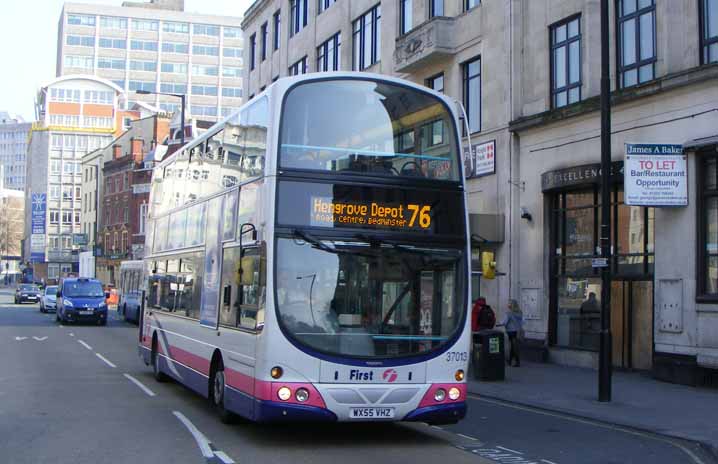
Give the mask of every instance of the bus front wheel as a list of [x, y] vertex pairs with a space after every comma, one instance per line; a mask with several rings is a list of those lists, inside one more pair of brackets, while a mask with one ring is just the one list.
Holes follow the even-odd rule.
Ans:
[[225, 377], [223, 365], [220, 357], [214, 364], [214, 368], [210, 380], [210, 400], [214, 408], [217, 412], [222, 423], [229, 424], [234, 423], [235, 419], [235, 415], [225, 408]]

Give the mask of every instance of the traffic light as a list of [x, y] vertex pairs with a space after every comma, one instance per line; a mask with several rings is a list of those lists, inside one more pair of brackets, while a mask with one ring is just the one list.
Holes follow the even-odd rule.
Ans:
[[495, 257], [493, 252], [482, 252], [481, 256], [482, 270], [482, 277], [486, 279], [494, 279], [496, 271], [496, 262], [494, 261]]

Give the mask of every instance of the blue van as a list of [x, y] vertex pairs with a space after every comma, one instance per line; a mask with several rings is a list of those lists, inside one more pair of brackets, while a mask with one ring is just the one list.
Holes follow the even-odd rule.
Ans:
[[58, 287], [56, 305], [56, 319], [60, 322], [83, 322], [87, 321], [94, 322], [100, 325], [106, 325], [108, 310], [106, 302], [107, 295], [103, 290], [101, 282], [97, 279], [85, 278], [67, 278], [62, 281]]

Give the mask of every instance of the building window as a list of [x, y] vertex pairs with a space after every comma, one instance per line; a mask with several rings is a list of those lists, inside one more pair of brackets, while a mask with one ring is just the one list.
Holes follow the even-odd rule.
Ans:
[[411, 30], [412, 26], [412, 0], [400, 0], [400, 35], [405, 34]]
[[255, 68], [255, 64], [256, 42], [256, 34], [252, 34], [250, 37], [250, 70], [254, 70]]
[[192, 94], [196, 95], [213, 96], [217, 96], [218, 90], [216, 86], [206, 85], [192, 85]]
[[431, 77], [426, 80], [426, 86], [438, 92], [444, 93], [444, 76], [443, 72], [439, 74]]
[[164, 73], [187, 74], [187, 64], [183, 63], [163, 62], [161, 65], [161, 72]]
[[381, 37], [380, 22], [380, 5], [377, 5], [353, 22], [353, 70], [362, 70], [371, 66], [380, 60], [379, 46]]
[[146, 221], [148, 209], [148, 204], [143, 202], [140, 206], [139, 211], [139, 222], [138, 220], [139, 228], [139, 234], [143, 234], [145, 233]]
[[655, 25], [655, 0], [618, 0], [618, 27], [619, 83], [619, 87], [625, 88], [652, 80], [655, 76], [656, 48]]
[[129, 91], [143, 90], [151, 92], [155, 92], [156, 90], [155, 81], [141, 81], [129, 80]]
[[317, 71], [338, 71], [340, 68], [340, 49], [341, 45], [340, 40], [340, 31], [319, 46], [317, 50]]
[[280, 48], [281, 32], [281, 11], [276, 11], [273, 16], [273, 50], [277, 50]]
[[69, 46], [94, 47], [95, 43], [95, 37], [87, 35], [68, 35], [66, 38], [66, 44]]
[[65, 55], [64, 59], [64, 63], [65, 67], [70, 68], [93, 69], [93, 57], [91, 56]]
[[153, 20], [137, 19], [132, 19], [132, 30], [137, 31], [158, 31], [159, 27], [159, 23]]
[[698, 158], [699, 166], [699, 203], [696, 210], [700, 212], [700, 225], [698, 234], [699, 242], [698, 270], [699, 288], [698, 295], [704, 298], [709, 298], [713, 300], [718, 300], [718, 156], [702, 156]]
[[701, 0], [701, 26], [703, 31], [701, 35], [702, 39], [702, 64], [718, 62], [718, 0]]
[[157, 62], [149, 60], [130, 60], [130, 69], [134, 71], [156, 72], [157, 68]]
[[191, 114], [194, 116], [208, 116], [217, 117], [217, 106], [201, 105], [191, 105]]
[[307, 65], [307, 58], [306, 56], [301, 59], [289, 67], [289, 74], [290, 76], [306, 74], [308, 72]]
[[49, 263], [48, 266], [48, 279], [59, 279], [60, 275], [59, 270], [59, 264], [53, 263]]
[[261, 41], [260, 48], [260, 56], [262, 61], [266, 60], [267, 52], [268, 28], [268, 23], [266, 22], [261, 26], [260, 30], [261, 38], [260, 36]]
[[49, 215], [49, 219], [51, 224], [58, 224], [60, 215], [58, 210], [50, 210]]
[[[117, 39], [100, 37], [98, 43], [100, 48], [117, 49], [126, 49], [126, 39]], [[132, 43], [137, 42], [145, 42], [143, 41], [132, 41]], [[148, 42], [151, 43], [157, 43], [153, 42]], [[134, 44], [133, 47], [134, 50]]]
[[467, 11], [476, 7], [480, 5], [480, 0], [464, 0], [464, 9]]
[[83, 15], [69, 14], [66, 22], [70, 25], [95, 26], [95, 16]]
[[218, 76], [219, 71], [217, 66], [209, 65], [192, 65], [192, 74], [200, 76]]
[[320, 14], [327, 9], [334, 3], [337, 1], [335, 0], [318, 0], [318, 13], [316, 14]]
[[187, 85], [182, 83], [161, 83], [160, 87], [160, 91], [164, 93], [183, 94], [187, 94]]
[[192, 49], [193, 55], [212, 56], [219, 56], [219, 47], [215, 46], [201, 45], [193, 45]]
[[242, 96], [242, 89], [238, 87], [223, 87], [222, 90], [222, 96], [224, 97], [241, 98]]
[[189, 34], [189, 23], [169, 22], [163, 22], [163, 31], [165, 32], [183, 34]]
[[291, 14], [290, 21], [290, 36], [294, 35], [307, 25], [308, 5], [308, 0], [290, 0], [290, 10]]
[[220, 29], [219, 26], [200, 24], [193, 24], [193, 34], [197, 35], [214, 36], [219, 36]]
[[429, 4], [430, 8], [430, 18], [440, 16], [444, 16], [444, 0], [430, 0]]
[[130, 40], [130, 46], [131, 50], [152, 51], [158, 51], [158, 44], [156, 41], [144, 40]]
[[225, 38], [241, 38], [242, 36], [242, 32], [240, 28], [232, 27], [224, 27], [223, 32]]
[[558, 23], [550, 27], [551, 49], [551, 84], [552, 106], [558, 108], [577, 102], [581, 99], [581, 52], [580, 17], [574, 17]]
[[108, 69], [125, 70], [125, 59], [116, 58], [98, 57], [98, 68], [103, 69]]
[[242, 76], [240, 67], [232, 66], [223, 66], [222, 69], [222, 77], [233, 78], [241, 78]]
[[468, 119], [467, 123], [469, 128], [470, 133], [480, 132], [481, 128], [481, 58], [479, 57], [467, 62], [462, 65], [463, 71], [463, 102]]
[[223, 56], [229, 58], [236, 58], [241, 59], [242, 55], [242, 51], [241, 48], [235, 47], [223, 47]]
[[162, 52], [167, 53], [184, 54], [188, 54], [189, 50], [189, 46], [187, 43], [175, 42], [162, 42]]

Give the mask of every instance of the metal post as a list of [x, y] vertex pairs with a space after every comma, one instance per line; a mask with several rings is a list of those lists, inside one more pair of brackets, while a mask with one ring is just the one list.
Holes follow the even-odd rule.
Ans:
[[180, 97], [181, 101], [181, 144], [183, 148], [185, 144], [185, 94], [180, 94], [182, 95], [175, 95]]
[[609, 0], [601, 0], [601, 148], [601, 218], [600, 239], [601, 255], [607, 265], [601, 269], [602, 284], [601, 295], [601, 323], [599, 365], [599, 402], [611, 402], [612, 347], [610, 303], [611, 295], [611, 268], [612, 264], [611, 251], [610, 216], [611, 136], [610, 101], [609, 50]]

